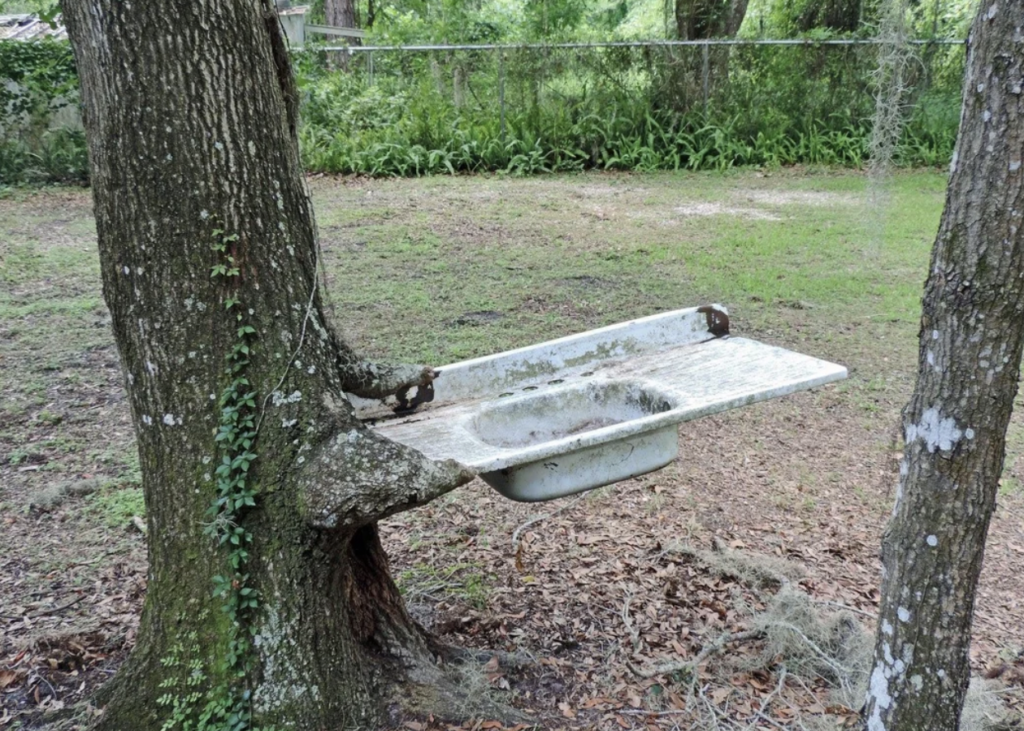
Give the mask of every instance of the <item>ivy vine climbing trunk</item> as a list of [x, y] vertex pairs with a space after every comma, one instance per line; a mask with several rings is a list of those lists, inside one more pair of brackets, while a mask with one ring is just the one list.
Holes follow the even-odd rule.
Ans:
[[1024, 70], [1024, 0], [982, 4], [970, 32], [960, 129], [943, 213], [924, 292], [917, 384], [904, 414], [905, 453], [893, 517], [883, 539], [883, 587], [873, 666], [864, 717], [867, 731], [953, 731], [957, 729], [970, 674], [969, 649], [976, 589], [1004, 456], [1005, 435], [1017, 389], [1024, 338]]
[[451, 715], [481, 707], [482, 699], [461, 699], [431, 659], [437, 649], [410, 618], [390, 577], [375, 523], [380, 517], [421, 505], [472, 477], [457, 464], [432, 462], [411, 450], [374, 436], [355, 420], [345, 393], [379, 397], [435, 377], [430, 368], [361, 362], [328, 325], [318, 287], [321, 275], [312, 213], [297, 155], [295, 90], [272, 0], [202, 0], [128, 3], [117, 0], [64, 0], [63, 11], [79, 69], [90, 157], [104, 296], [111, 313], [138, 442], [149, 529], [149, 585], [136, 648], [103, 695], [105, 729], [220, 728], [234, 716], [242, 725], [302, 729], [374, 727], [395, 704]]

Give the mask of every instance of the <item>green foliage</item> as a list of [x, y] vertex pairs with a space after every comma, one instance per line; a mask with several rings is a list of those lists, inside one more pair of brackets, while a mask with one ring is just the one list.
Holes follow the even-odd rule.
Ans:
[[[873, 37], [877, 34], [881, 3], [860, 3], [861, 22], [855, 32], [839, 35], [822, 27], [813, 27], [803, 34], [804, 21], [817, 15], [817, 20], [823, 20], [822, 10], [835, 8], [839, 3], [816, 0], [788, 0], [784, 3], [773, 0], [751, 0], [740, 35], [747, 38], [790, 38], [804, 35], [818, 39], [840, 36]], [[907, 27], [911, 37], [922, 39], [947, 38], [965, 38], [977, 6], [973, 0], [942, 0], [938, 2], [908, 3]]]
[[55, 17], [59, 10], [59, 4], [51, 2], [51, 0], [0, 0], [0, 13], [6, 14], [7, 13], [15, 14], [22, 13], [37, 13], [45, 20]]
[[[712, 49], [707, 105], [705, 109], [700, 51], [694, 48], [516, 49], [503, 52], [375, 53], [372, 75], [367, 54], [355, 54], [347, 71], [331, 70], [328, 56], [311, 48], [293, 55], [302, 94], [301, 140], [304, 165], [314, 171], [400, 176], [492, 171], [518, 175], [597, 168], [621, 170], [716, 169], [747, 165], [827, 164], [857, 166], [865, 163], [873, 109], [874, 47], [801, 46]], [[76, 91], [73, 65], [66, 43], [0, 43], [0, 67], [26, 91], [6, 92], [20, 125], [5, 127], [0, 142], [0, 183], [85, 182], [87, 170], [84, 136], [80, 132], [47, 129], [50, 112]], [[934, 46], [922, 48], [911, 83], [919, 91], [904, 115], [908, 120], [896, 160], [903, 165], [943, 165], [951, 154], [958, 121], [963, 48]], [[501, 119], [498, 89], [504, 90], [505, 125]]]
[[35, 42], [0, 41], [0, 184], [23, 182], [43, 183], [48, 182], [79, 183], [86, 181], [87, 161], [84, 135], [77, 130], [50, 129], [52, 115], [60, 108], [77, 103], [78, 82], [71, 49], [68, 43], [43, 39]]
[[218, 256], [211, 268], [211, 276], [224, 284], [224, 308], [235, 321], [235, 339], [226, 357], [225, 377], [227, 381], [219, 400], [220, 420], [215, 439], [218, 446], [217, 466], [215, 470], [216, 496], [208, 511], [209, 520], [205, 531], [225, 553], [230, 572], [213, 577], [214, 595], [222, 601], [222, 608], [228, 619], [227, 653], [218, 669], [224, 680], [210, 683], [198, 654], [197, 637], [191, 636], [193, 647], [186, 654], [184, 646], [163, 659], [165, 666], [179, 670], [164, 685], [170, 690], [158, 702], [171, 712], [163, 728], [184, 731], [253, 731], [251, 695], [248, 679], [256, 666], [252, 638], [256, 631], [256, 613], [260, 605], [258, 592], [251, 584], [247, 568], [253, 535], [244, 524], [245, 513], [255, 507], [259, 489], [250, 476], [250, 469], [258, 456], [254, 450], [258, 432], [256, 395], [246, 375], [256, 330], [249, 323], [233, 282], [240, 274], [234, 249], [239, 237], [214, 228], [212, 249]]
[[122, 529], [134, 516], [145, 516], [145, 507], [143, 493], [140, 486], [109, 485], [87, 498], [90, 511], [94, 511], [101, 522], [112, 528]]
[[8, 115], [16, 115], [27, 112], [33, 113], [41, 106], [46, 107], [55, 101], [70, 96], [77, 88], [77, 79], [73, 56], [69, 45], [65, 42], [44, 39], [34, 42], [0, 41], [0, 77], [24, 88], [14, 91], [6, 85], [0, 87], [0, 101], [4, 110], [4, 121], [8, 121]]
[[157, 705], [166, 710], [169, 714], [162, 727], [163, 731], [247, 731], [251, 730], [250, 693], [245, 689], [236, 697], [230, 688], [212, 681], [205, 669], [202, 647], [197, 632], [190, 632], [173, 645], [169, 653], [161, 659], [161, 664], [170, 671], [167, 679], [161, 682], [160, 687], [164, 692], [157, 700]]
[[546, 39], [571, 37], [572, 33], [578, 28], [586, 13], [588, 3], [583, 0], [525, 0], [525, 15], [530, 35], [535, 38]]
[[[723, 79], [712, 83], [705, 111], [701, 87], [699, 49], [508, 50], [502, 63], [496, 53], [376, 54], [373, 78], [357, 56], [350, 72], [330, 72], [308, 51], [299, 67], [304, 103], [300, 137], [305, 167], [316, 171], [399, 176], [494, 171], [518, 175], [597, 168], [618, 170], [719, 169], [747, 165], [818, 164], [860, 166], [866, 161], [874, 102], [871, 75], [875, 64], [874, 47], [735, 48], [711, 59], [711, 70]], [[950, 157], [958, 123], [959, 75], [946, 70], [962, 64], [962, 48], [932, 59], [913, 84], [923, 90], [906, 114], [908, 121], [897, 160], [904, 165], [943, 165]], [[504, 66], [505, 126], [501, 126], [499, 64]]]

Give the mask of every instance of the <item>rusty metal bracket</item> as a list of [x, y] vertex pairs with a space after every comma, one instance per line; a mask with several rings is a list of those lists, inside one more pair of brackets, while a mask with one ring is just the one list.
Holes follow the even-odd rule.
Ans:
[[395, 395], [397, 403], [392, 410], [397, 414], [402, 414], [410, 412], [416, 409], [419, 405], [433, 401], [435, 394], [433, 382], [431, 381], [422, 385], [413, 385], [407, 386], [399, 390]]
[[697, 312], [705, 314], [708, 332], [716, 337], [721, 337], [729, 335], [729, 317], [727, 311], [722, 307], [715, 305], [705, 305], [697, 308]]

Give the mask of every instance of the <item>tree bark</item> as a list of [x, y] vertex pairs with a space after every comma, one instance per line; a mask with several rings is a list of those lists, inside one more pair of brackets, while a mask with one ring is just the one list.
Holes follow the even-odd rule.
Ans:
[[[433, 663], [430, 640], [410, 618], [390, 577], [375, 520], [424, 503], [471, 479], [455, 462], [436, 463], [367, 431], [354, 417], [345, 392], [376, 398], [434, 377], [424, 366], [389, 367], [361, 362], [328, 325], [318, 286], [322, 274], [311, 209], [298, 159], [294, 86], [272, 0], [206, 0], [122, 3], [117, 0], [64, 0], [64, 16], [78, 63], [90, 157], [104, 296], [110, 310], [136, 432], [147, 508], [149, 575], [137, 646], [107, 691], [101, 728], [146, 731], [195, 717], [214, 692], [249, 694], [248, 707], [258, 725], [300, 729], [374, 727], [395, 703], [446, 713], [456, 696]], [[236, 636], [213, 585], [215, 575], [233, 575], [227, 552], [203, 530], [211, 524], [222, 445], [215, 436], [225, 417], [220, 397], [233, 382], [224, 358], [242, 341], [249, 355], [234, 360], [253, 395], [247, 408], [256, 424], [249, 448], [257, 455], [245, 479], [255, 488], [255, 505], [238, 509], [237, 522], [251, 536], [242, 576], [260, 603]], [[233, 635], [250, 661], [240, 679], [228, 660]], [[226, 255], [234, 265], [230, 278], [210, 275]]]
[[[728, 80], [730, 51], [729, 47], [712, 47], [708, 49], [681, 49], [680, 59], [676, 60], [674, 52], [668, 55], [670, 64], [666, 74], [666, 83], [660, 95], [668, 101], [666, 105], [684, 114], [699, 104], [704, 107], [709, 98]], [[735, 37], [744, 20], [749, 0], [675, 0], [674, 11], [676, 26], [676, 37], [680, 40], [709, 40]]]
[[969, 651], [973, 610], [986, 538], [1004, 458], [1005, 435], [1017, 389], [1024, 335], [1024, 186], [1021, 166], [1024, 155], [1024, 38], [1020, 30], [1024, 1], [982, 5], [970, 33], [960, 129], [946, 200], [924, 293], [917, 384], [903, 417], [906, 444], [894, 514], [882, 541], [883, 587], [873, 666], [864, 721], [868, 731], [952, 731], [957, 729], [970, 674]]
[[[325, 0], [324, 6], [326, 23], [330, 26], [350, 28], [359, 28], [360, 24], [356, 0]], [[339, 51], [330, 54], [332, 62], [342, 69], [349, 70], [350, 52]], [[348, 46], [357, 46], [362, 45], [362, 39], [353, 37], [343, 37], [339, 38], [331, 38], [332, 42]], [[372, 24], [373, 9], [371, 4], [370, 20]]]
[[[359, 28], [360, 24], [355, 0], [325, 0], [325, 12], [327, 25], [348, 28]], [[351, 39], [355, 44], [359, 39]]]

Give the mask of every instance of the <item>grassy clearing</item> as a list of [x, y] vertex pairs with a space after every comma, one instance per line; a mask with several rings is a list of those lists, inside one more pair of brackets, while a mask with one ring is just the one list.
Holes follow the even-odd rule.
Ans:
[[[663, 550], [681, 540], [706, 546], [711, 536], [804, 565], [814, 598], [837, 599], [867, 611], [873, 610], [878, 538], [891, 504], [897, 446], [892, 433], [913, 382], [920, 291], [943, 200], [945, 176], [931, 171], [896, 175], [883, 222], [868, 206], [863, 175], [826, 169], [714, 174], [592, 174], [535, 178], [469, 177], [381, 180], [319, 178], [312, 183], [335, 322], [355, 346], [371, 357], [443, 364], [678, 307], [718, 300], [730, 307], [735, 332], [835, 360], [850, 367], [851, 379], [833, 386], [701, 420], [681, 428], [682, 459], [660, 472], [590, 493], [524, 533], [515, 549], [510, 536], [531, 518], [563, 507], [512, 504], [477, 484], [380, 525], [397, 580], [415, 610], [423, 610], [445, 641], [546, 654], [566, 668], [556, 684], [534, 687], [525, 703], [552, 709], [574, 693], [625, 696], [617, 677], [639, 641], [651, 661], [666, 656], [669, 636], [691, 650], [726, 628], [694, 604], [668, 602], [665, 581], [711, 594], [739, 618], [737, 590]], [[63, 606], [83, 587], [101, 587], [62, 615], [8, 632], [0, 656], [49, 632], [90, 629], [102, 618], [104, 634], [119, 648], [128, 647], [145, 575], [143, 538], [126, 523], [142, 511], [139, 470], [109, 317], [102, 303], [89, 193], [46, 190], [0, 199], [0, 512], [12, 539], [0, 562], [0, 583], [17, 576], [19, 597], [34, 592]], [[1024, 420], [1017, 416], [1009, 435], [1007, 473], [988, 551], [976, 630], [981, 658], [1006, 651], [1019, 624], [1020, 506], [1024, 461]], [[45, 511], [28, 507], [60, 494]], [[582, 715], [575, 728], [594, 728], [591, 717]], [[98, 486], [87, 494], [75, 490], [85, 480]]]
[[[314, 187], [330, 292], [337, 321], [359, 348], [375, 357], [440, 364], [511, 348], [659, 311], [711, 301], [728, 304], [739, 332], [837, 360], [851, 367], [852, 379], [838, 386], [839, 397], [855, 404], [853, 428], [873, 433], [870, 460], [891, 449], [890, 429], [911, 382], [921, 286], [942, 202], [945, 176], [926, 172], [896, 176], [889, 208], [881, 218], [867, 210], [865, 182], [861, 175], [823, 171], [807, 174], [582, 175], [515, 180], [491, 177], [372, 181], [319, 181]], [[803, 465], [776, 479], [780, 488], [796, 482], [799, 490], [778, 490], [772, 498], [781, 509], [810, 517], [821, 508], [816, 494], [830, 479]], [[442, 593], [473, 593], [493, 583], [466, 565]], [[400, 584], [413, 594], [439, 580], [429, 569], [418, 565], [401, 574]], [[878, 506], [878, 497], [859, 488], [851, 498]], [[884, 246], [872, 240], [884, 222]]]
[[929, 173], [901, 175], [895, 182], [884, 247], [869, 242], [862, 176], [850, 174], [738, 174], [601, 175], [539, 178], [513, 182], [502, 178], [431, 179], [317, 186], [319, 218], [337, 315], [356, 340], [376, 355], [439, 362], [472, 356], [658, 311], [713, 300], [729, 304], [742, 331], [774, 335], [790, 341], [806, 339], [791, 332], [804, 321], [835, 323], [812, 334], [815, 339], [839, 341], [850, 328], [870, 340], [894, 324], [916, 323], [921, 284], [941, 202], [944, 177]]
[[[849, 364], [856, 378], [844, 385], [869, 417], [906, 384], [923, 274], [942, 199], [944, 176], [928, 172], [897, 175], [886, 217], [885, 245], [871, 243], [873, 212], [867, 211], [863, 176], [850, 173], [784, 171], [775, 173], [613, 175], [599, 174], [511, 180], [503, 177], [439, 178], [373, 181], [320, 179], [313, 184], [331, 301], [339, 324], [356, 345], [374, 357], [440, 363], [476, 356], [668, 309], [717, 300], [730, 306], [737, 331], [800, 348]], [[101, 294], [88, 193], [74, 191], [40, 191], [0, 200], [0, 353], [4, 363], [0, 456], [9, 469], [35, 467], [41, 472], [102, 474], [120, 483], [137, 483], [138, 475], [123, 409], [119, 370]], [[115, 444], [98, 437], [91, 427], [113, 408], [120, 416]], [[857, 379], [861, 367], [873, 374]]]

